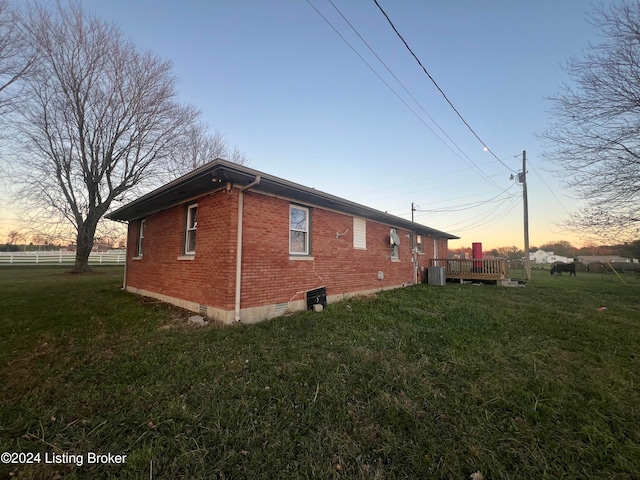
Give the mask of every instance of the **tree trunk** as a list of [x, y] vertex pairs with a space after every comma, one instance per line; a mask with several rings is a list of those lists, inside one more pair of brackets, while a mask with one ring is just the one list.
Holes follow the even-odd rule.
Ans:
[[91, 271], [88, 261], [93, 245], [97, 222], [86, 221], [78, 228], [76, 256], [74, 268], [72, 269], [71, 273], [76, 273], [78, 274], [87, 273]]

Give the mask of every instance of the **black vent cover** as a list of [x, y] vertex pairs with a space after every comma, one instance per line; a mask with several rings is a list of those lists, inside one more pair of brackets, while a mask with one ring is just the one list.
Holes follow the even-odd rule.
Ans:
[[306, 297], [307, 310], [313, 309], [313, 304], [322, 304], [324, 308], [327, 306], [326, 293], [326, 287], [320, 287], [315, 289], [307, 291], [305, 295]]

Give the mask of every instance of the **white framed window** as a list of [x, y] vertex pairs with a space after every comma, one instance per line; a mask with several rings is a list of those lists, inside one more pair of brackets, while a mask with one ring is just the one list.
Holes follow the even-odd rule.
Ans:
[[366, 249], [366, 220], [359, 218], [353, 217], [353, 245], [354, 249]]
[[197, 219], [197, 211], [198, 203], [187, 206], [186, 217], [185, 239], [184, 244], [184, 253], [189, 255], [195, 254], [196, 248]]
[[310, 215], [310, 211], [308, 208], [295, 205], [290, 205], [289, 238], [289, 253], [295, 255], [310, 255], [310, 240], [309, 231], [310, 223], [309, 219]]
[[392, 260], [397, 260], [398, 258], [398, 248], [400, 241], [399, 237], [397, 233], [397, 229], [391, 227], [390, 231], [390, 235], [391, 255], [390, 255]]
[[141, 219], [139, 223], [138, 237], [137, 246], [137, 256], [140, 258], [143, 254], [144, 232], [146, 223], [146, 219]]
[[423, 239], [422, 235], [416, 235], [416, 243], [415, 247], [417, 252], [421, 253], [424, 252]]

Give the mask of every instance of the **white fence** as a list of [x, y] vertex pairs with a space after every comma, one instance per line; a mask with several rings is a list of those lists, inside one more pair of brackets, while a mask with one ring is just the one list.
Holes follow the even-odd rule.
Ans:
[[[9, 265], [19, 266], [34, 265], [73, 265], [75, 262], [75, 252], [67, 252], [60, 251], [58, 252], [0, 252], [0, 266]], [[89, 257], [89, 265], [124, 265], [126, 257], [126, 251], [117, 252], [111, 251], [102, 253], [99, 252], [91, 253]]]

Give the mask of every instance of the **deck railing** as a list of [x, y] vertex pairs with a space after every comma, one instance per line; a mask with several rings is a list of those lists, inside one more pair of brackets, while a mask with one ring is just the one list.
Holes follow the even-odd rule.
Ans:
[[460, 279], [479, 279], [496, 280], [506, 278], [508, 271], [508, 260], [501, 258], [493, 258], [491, 259], [437, 259], [431, 260], [431, 265], [439, 266], [445, 268], [445, 274], [447, 278]]

